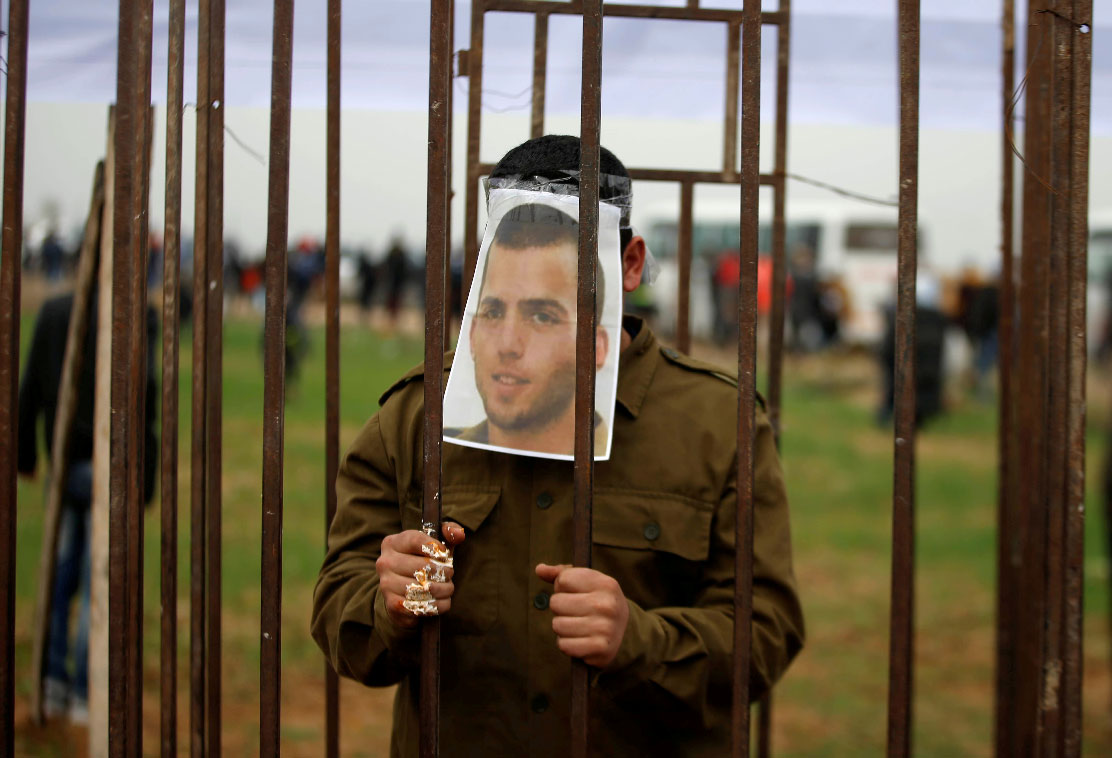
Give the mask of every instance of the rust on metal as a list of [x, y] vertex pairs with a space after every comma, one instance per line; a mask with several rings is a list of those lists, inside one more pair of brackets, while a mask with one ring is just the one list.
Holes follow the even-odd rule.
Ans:
[[[602, 43], [602, 0], [585, 0], [582, 4], [582, 64], [581, 97], [578, 272], [577, 305], [574, 461], [573, 565], [587, 567], [592, 566], [591, 553], [594, 462], [594, 433], [596, 354], [596, 262], [598, 250]], [[576, 659], [571, 662], [571, 754], [573, 758], [587, 758], [589, 746], [589, 669], [583, 661]]]
[[469, 84], [468, 107], [467, 164], [465, 177], [464, 271], [462, 293], [470, 292], [476, 266], [480, 241], [478, 229], [479, 180], [485, 173], [489, 173], [490, 165], [480, 163], [480, 152], [484, 27], [486, 0], [474, 0], [471, 5], [470, 46], [467, 57], [467, 68]]
[[[769, 328], [767, 391], [768, 413], [778, 444], [780, 431], [782, 380], [787, 271], [785, 228], [787, 152], [787, 115], [790, 49], [790, 21], [777, 26], [776, 101], [773, 182], [773, 216], [771, 240], [772, 268], [772, 298]], [[781, 0], [780, 9], [790, 18], [790, 0]], [[766, 723], [762, 721], [762, 731]]]
[[1004, 0], [1002, 22], [1002, 81], [1001, 184], [1001, 270], [999, 283], [998, 362], [999, 366], [998, 401], [997, 583], [996, 628], [996, 689], [994, 710], [996, 755], [1011, 755], [1014, 751], [1010, 721], [1013, 710], [1014, 664], [1013, 617], [1017, 551], [1014, 542], [1013, 514], [1016, 494], [1013, 477], [1015, 452], [1013, 383], [1015, 334], [1014, 213], [1014, 159], [1012, 149], [1014, 130], [1015, 48], [1015, 0]]
[[160, 444], [161, 500], [161, 550], [160, 719], [160, 745], [163, 758], [177, 756], [177, 704], [178, 472], [180, 296], [181, 193], [183, 144], [182, 121], [184, 78], [185, 0], [171, 0], [169, 11], [164, 244], [163, 266], [161, 438]]
[[681, 352], [689, 353], [691, 348], [690, 319], [691, 268], [692, 258], [693, 230], [693, 184], [689, 182], [680, 182], [680, 213], [677, 234], [677, 268], [678, 272], [676, 322], [676, 346]]
[[892, 571], [891, 586], [890, 655], [887, 754], [890, 758], [906, 758], [910, 755], [913, 659], [914, 603], [915, 377], [917, 226], [919, 58], [919, 0], [900, 0], [898, 12], [900, 121], [897, 302], [894, 371], [895, 415]]
[[[326, 408], [325, 441], [326, 452], [325, 489], [326, 517], [325, 532], [326, 538], [337, 507], [335, 484], [339, 466], [340, 347], [339, 264], [340, 214], [341, 35], [342, 25], [342, 0], [328, 0], [327, 15], [328, 43], [326, 183]], [[326, 661], [325, 669], [325, 758], [339, 758], [339, 684], [337, 674]]]
[[735, 572], [731, 727], [732, 756], [744, 758], [750, 753], [750, 688], [753, 551], [753, 493], [757, 331], [757, 292], [761, 52], [762, 34], [760, 4], [757, 0], [745, 0], [742, 13], [741, 67], [740, 272], [738, 313], [738, 384], [737, 513], [735, 523]]
[[268, 225], [265, 274], [263, 444], [261, 539], [262, 543], [260, 637], [260, 749], [261, 755], [278, 755], [280, 750], [281, 656], [281, 619], [284, 430], [287, 258], [293, 29], [293, 0], [275, 0], [273, 21], [268, 193]]
[[142, 754], [142, 495], [143, 421], [146, 380], [146, 252], [142, 246], [146, 217], [143, 173], [149, 156], [135, 145], [149, 146], [149, 102], [152, 10], [150, 0], [120, 0], [117, 72], [117, 108], [114, 187], [111, 350], [112, 355], [109, 504], [109, 616], [122, 621], [109, 625], [109, 754], [116, 757]]
[[[611, 17], [728, 22], [736, 20], [738, 13], [735, 9], [695, 7], [688, 5], [663, 6], [614, 3], [608, 3], [603, 6], [604, 16]], [[583, 4], [579, 2], [564, 2], [560, 0], [486, 0], [486, 10], [493, 10], [503, 12], [542, 13], [573, 15], [578, 15], [582, 12]], [[770, 11], [760, 14], [755, 24], [778, 24], [783, 22], [787, 16], [781, 11]]]
[[[447, 0], [432, 0], [430, 15], [430, 57], [427, 198], [425, 354], [423, 453], [424, 475], [422, 518], [425, 522], [433, 524], [438, 532], [441, 524], [441, 455], [443, 423], [443, 375], [445, 346], [444, 297], [445, 270], [448, 259], [448, 218], [451, 192], [449, 176], [448, 149], [450, 141], [449, 96], [451, 81], [451, 3]], [[421, 758], [436, 758], [439, 748], [440, 626], [438, 618], [422, 622], [419, 709], [420, 723], [419, 750]]]
[[737, 154], [738, 144], [739, 90], [740, 64], [741, 22], [738, 18], [727, 23], [727, 49], [724, 135], [722, 172], [724, 176], [734, 179], [738, 176]]
[[1067, 439], [1065, 522], [1065, 595], [1063, 605], [1063, 672], [1062, 697], [1063, 743], [1060, 754], [1069, 758], [1081, 756], [1082, 718], [1082, 669], [1086, 401], [1087, 341], [1086, 333], [1089, 158], [1092, 46], [1091, 25], [1093, 0], [1074, 0], [1072, 18], [1085, 20], [1084, 24], [1067, 25], [1071, 48], [1070, 69], [1062, 74], [1069, 78], [1072, 92], [1067, 105], [1070, 112], [1070, 143], [1069, 230], [1066, 241], [1068, 258], [1067, 337], [1069, 344], [1069, 368]]
[[195, 212], [193, 390], [191, 508], [191, 756], [220, 756], [221, 712], [221, 479], [223, 238], [223, 124], [225, 11], [223, 0], [201, 0], [198, 16], [197, 152]]
[[27, 59], [28, 0], [12, 0], [9, 5], [2, 220], [2, 250], [0, 254], [0, 488], [0, 661], [0, 752], [14, 754], [15, 666], [14, 660], [16, 552], [18, 405], [21, 264], [23, 228], [23, 184]]
[[544, 114], [545, 104], [549, 17], [547, 13], [538, 13], [535, 17], [532, 102], [530, 137], [535, 139], [544, 135]]

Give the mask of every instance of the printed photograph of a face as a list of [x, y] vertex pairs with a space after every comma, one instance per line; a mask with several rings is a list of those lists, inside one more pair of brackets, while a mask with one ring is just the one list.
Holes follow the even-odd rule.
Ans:
[[[578, 197], [524, 190], [492, 190], [489, 195], [488, 220], [444, 398], [444, 442], [522, 455], [572, 460], [574, 456], [578, 246]], [[595, 404], [595, 460], [609, 459], [617, 382], [622, 302], [618, 209], [604, 203], [600, 206], [598, 256], [596, 263]]]

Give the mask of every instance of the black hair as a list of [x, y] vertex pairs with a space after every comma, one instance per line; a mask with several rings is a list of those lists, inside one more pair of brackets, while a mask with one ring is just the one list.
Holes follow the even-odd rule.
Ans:
[[[521, 177], [539, 177], [552, 180], [565, 180], [578, 188], [578, 173], [570, 177], [567, 172], [580, 170], [580, 138], [573, 135], [546, 135], [525, 142], [507, 152], [491, 172], [491, 178]], [[622, 197], [628, 197], [632, 194], [629, 173], [623, 163], [610, 151], [600, 146], [600, 174], [623, 178], [625, 182], [602, 182], [599, 189], [600, 199], [604, 201]], [[620, 246], [623, 253], [632, 238], [632, 230], [624, 225], [620, 230]]]
[[[513, 250], [521, 250], [528, 247], [545, 247], [569, 243], [572, 249], [578, 251], [579, 237], [579, 224], [572, 216], [552, 206], [538, 203], [527, 203], [513, 207], [503, 216], [494, 234], [491, 245]], [[605, 276], [599, 259], [596, 253], [595, 269], [596, 281], [595, 314], [596, 322], [601, 321], [605, 300]], [[485, 281], [487, 264], [484, 263], [480, 291]], [[487, 262], [491, 253], [488, 249]]]

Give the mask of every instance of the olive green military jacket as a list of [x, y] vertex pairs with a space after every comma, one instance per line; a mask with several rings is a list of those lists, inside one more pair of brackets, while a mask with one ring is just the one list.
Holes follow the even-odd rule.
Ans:
[[[611, 460], [595, 464], [592, 567], [617, 579], [629, 603], [629, 622], [615, 660], [592, 676], [590, 742], [596, 756], [723, 756], [728, 748], [733, 615], [737, 386], [730, 376], [658, 345], [650, 330], [637, 320], [625, 322], [634, 339], [621, 357]], [[573, 464], [444, 444], [442, 496], [443, 518], [463, 524], [468, 537], [455, 551], [455, 590], [451, 610], [442, 619], [440, 755], [445, 756], [568, 756], [571, 660], [558, 650], [547, 603], [552, 588], [533, 573], [537, 563], [572, 563]], [[337, 672], [372, 686], [399, 684], [395, 699], [391, 756], [417, 756], [419, 634], [391, 625], [374, 570], [383, 537], [420, 526], [422, 503], [423, 374], [417, 369], [384, 394], [381, 411], [367, 422], [344, 459], [337, 481], [338, 507], [314, 597], [312, 634]], [[771, 427], [759, 407], [755, 446], [753, 604], [751, 697], [756, 698], [777, 680], [803, 643], [803, 623], [792, 567], [787, 500]]]

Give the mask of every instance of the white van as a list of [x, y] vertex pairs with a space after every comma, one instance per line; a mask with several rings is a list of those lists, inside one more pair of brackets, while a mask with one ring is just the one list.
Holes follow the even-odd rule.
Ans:
[[1090, 213], [1089, 222], [1087, 304], [1087, 343], [1091, 352], [1096, 351], [1100, 346], [1101, 341], [1106, 338], [1106, 331], [1112, 330], [1112, 266], [1112, 210], [1103, 210]]
[[[897, 209], [834, 200], [821, 202], [803, 201], [788, 203], [785, 248], [789, 269], [793, 252], [805, 245], [815, 252], [817, 274], [822, 281], [841, 290], [843, 301], [840, 338], [853, 343], [876, 343], [883, 335], [884, 322], [881, 307], [894, 301], [897, 266]], [[722, 252], [739, 248], [740, 210], [736, 202], [696, 202], [693, 213], [693, 232], [690, 323], [693, 338], [710, 338], [713, 328], [712, 276], [716, 259]], [[638, 225], [662, 270], [652, 289], [661, 330], [674, 333], [678, 290], [677, 251], [678, 212], [675, 205], [651, 207], [638, 217]], [[771, 255], [771, 209], [762, 207], [759, 217], [759, 255]], [[921, 224], [919, 259], [923, 259]]]

